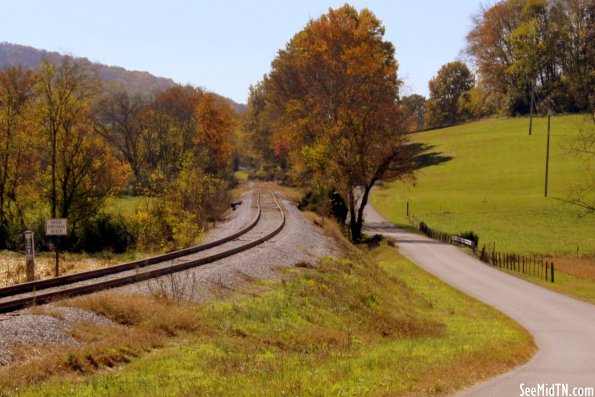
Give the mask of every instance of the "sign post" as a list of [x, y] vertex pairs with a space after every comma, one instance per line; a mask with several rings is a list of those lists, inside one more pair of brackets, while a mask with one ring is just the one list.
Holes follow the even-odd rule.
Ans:
[[27, 281], [34, 281], [35, 272], [34, 247], [34, 233], [29, 230], [24, 232], [25, 243], [26, 259], [26, 267]]
[[56, 254], [55, 267], [55, 275], [56, 277], [60, 276], [59, 257], [59, 252], [60, 248], [59, 246], [60, 240], [60, 236], [67, 236], [67, 218], [55, 218], [53, 219], [48, 219], [46, 222], [46, 236], [54, 236], [54, 242]]

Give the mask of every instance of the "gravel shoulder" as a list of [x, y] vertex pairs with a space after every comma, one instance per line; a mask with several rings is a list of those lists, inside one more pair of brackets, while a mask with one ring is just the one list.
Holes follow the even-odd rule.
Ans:
[[[175, 299], [188, 299], [199, 302], [220, 297], [222, 293], [241, 289], [255, 279], [274, 279], [278, 277], [277, 267], [289, 267], [301, 262], [317, 263], [322, 257], [333, 256], [340, 256], [341, 251], [332, 239], [324, 235], [321, 229], [304, 218], [293, 202], [277, 194], [277, 198], [286, 215], [286, 223], [284, 229], [270, 240], [249, 250], [207, 265], [133, 285], [117, 288], [125, 293], [166, 294]], [[51, 304], [0, 316], [0, 367], [9, 364], [14, 360], [12, 349], [17, 346], [58, 345], [71, 345], [78, 344], [70, 332], [76, 322], [90, 322], [102, 325], [110, 325], [109, 320], [80, 309], [60, 307]], [[256, 196], [254, 188], [241, 195], [242, 204], [232, 212], [226, 221], [209, 230], [202, 242], [208, 242], [228, 235], [250, 223], [256, 214]]]

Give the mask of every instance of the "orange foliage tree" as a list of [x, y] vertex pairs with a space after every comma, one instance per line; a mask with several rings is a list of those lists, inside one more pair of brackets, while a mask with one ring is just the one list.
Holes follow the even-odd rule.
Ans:
[[234, 151], [234, 148], [231, 142], [231, 136], [236, 123], [233, 109], [229, 103], [222, 98], [212, 93], [204, 93], [196, 108], [196, 116], [199, 129], [199, 133], [194, 143], [205, 146], [208, 150], [208, 156], [212, 163], [212, 171], [223, 170], [230, 165], [230, 158]]
[[347, 4], [312, 21], [293, 37], [272, 63], [272, 70], [263, 82], [270, 113], [274, 115], [273, 146], [289, 145], [289, 159], [294, 177], [304, 180], [317, 179], [330, 186], [336, 187], [347, 200], [350, 212], [349, 221], [352, 239], [356, 241], [361, 240], [364, 210], [371, 190], [378, 180], [402, 178], [412, 174], [413, 166], [412, 155], [408, 148], [406, 136], [411, 118], [398, 104], [398, 95], [401, 82], [397, 77], [398, 65], [394, 56], [395, 50], [391, 43], [383, 40], [384, 29], [379, 20], [367, 8], [359, 11]]

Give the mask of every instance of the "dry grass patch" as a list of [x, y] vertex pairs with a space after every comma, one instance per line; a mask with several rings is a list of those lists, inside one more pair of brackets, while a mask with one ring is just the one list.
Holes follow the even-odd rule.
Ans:
[[275, 184], [276, 185], [271, 185], [271, 188], [280, 193], [286, 197], [294, 203], [298, 203], [305, 194], [306, 190], [302, 188]]
[[[147, 253], [138, 253], [112, 254], [107, 252], [91, 255], [87, 254], [69, 253], [67, 252], [60, 255], [60, 266], [62, 275], [101, 268], [114, 265], [125, 262], [144, 259], [151, 255]], [[11, 251], [0, 251], [0, 287], [26, 282], [25, 254]], [[45, 279], [54, 277], [55, 273], [55, 254], [50, 252], [41, 252], [35, 254], [35, 279]]]
[[156, 299], [150, 296], [126, 294], [110, 291], [103, 292], [66, 301], [65, 305], [91, 311], [116, 323], [159, 335], [176, 336], [183, 332], [194, 332], [200, 328], [201, 320], [192, 304], [181, 304], [165, 299]]
[[[76, 323], [70, 333], [77, 342], [75, 346], [40, 345], [36, 346], [17, 346], [14, 350], [15, 364], [0, 369], [0, 394], [14, 392], [25, 385], [38, 383], [47, 379], [86, 375], [101, 369], [107, 369], [127, 363], [149, 351], [165, 346], [170, 338], [206, 330], [194, 304], [181, 305], [147, 296], [128, 295], [111, 291], [76, 298], [58, 303], [61, 305], [88, 310], [113, 321], [115, 325], [107, 326], [84, 322]], [[39, 307], [30, 309], [35, 314], [62, 317], [59, 311]]]
[[583, 258], [561, 257], [557, 257], [552, 260], [555, 264], [555, 269], [557, 270], [577, 277], [589, 279], [595, 281], [595, 258]]
[[39, 345], [35, 346], [17, 346], [13, 351], [15, 363], [7, 367], [0, 369], [0, 396], [4, 393], [11, 393], [21, 388], [25, 385], [38, 383], [51, 378], [88, 374], [102, 368], [111, 368], [117, 365], [126, 363], [146, 352], [165, 344], [162, 336], [154, 333], [141, 331], [127, 327], [101, 326], [82, 322], [75, 325], [71, 332], [72, 336], [80, 343], [74, 346]]

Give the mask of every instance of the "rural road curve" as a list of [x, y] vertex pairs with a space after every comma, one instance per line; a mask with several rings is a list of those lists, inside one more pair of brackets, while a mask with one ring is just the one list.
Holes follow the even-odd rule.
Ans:
[[568, 384], [570, 396], [574, 387], [595, 387], [595, 306], [564, 296], [487, 266], [459, 249], [398, 228], [389, 222], [368, 204], [365, 215], [365, 229], [367, 233], [379, 233], [395, 239], [402, 255], [457, 289], [492, 306], [510, 317], [527, 329], [533, 336], [539, 350], [529, 362], [507, 373], [462, 391], [456, 396], [521, 396], [520, 384], [526, 387], [536, 387], [540, 384]]

